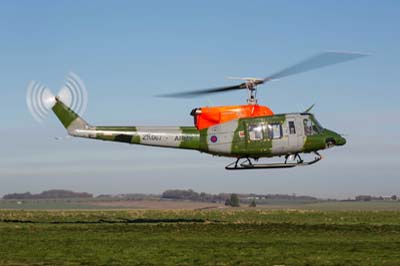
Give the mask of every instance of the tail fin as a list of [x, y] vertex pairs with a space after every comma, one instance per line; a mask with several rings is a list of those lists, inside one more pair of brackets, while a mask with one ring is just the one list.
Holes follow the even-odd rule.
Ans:
[[69, 135], [81, 137], [87, 137], [87, 133], [84, 131], [91, 128], [91, 126], [70, 108], [60, 100], [58, 96], [56, 97], [55, 98], [56, 102], [52, 109], [55, 114], [63, 125], [67, 130]]

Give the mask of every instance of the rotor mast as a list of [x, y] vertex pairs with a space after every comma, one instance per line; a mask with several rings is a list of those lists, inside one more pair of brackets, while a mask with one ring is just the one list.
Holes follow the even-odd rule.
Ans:
[[247, 103], [250, 105], [256, 105], [257, 103], [257, 97], [256, 99], [257, 93], [257, 85], [263, 80], [252, 78], [240, 78], [245, 80], [247, 80], [246, 81], [245, 85], [248, 90], [248, 94]]
[[257, 93], [256, 88], [252, 88], [254, 89], [249, 89], [249, 99], [248, 97], [247, 102], [249, 105], [253, 105], [257, 104], [257, 100], [256, 95]]

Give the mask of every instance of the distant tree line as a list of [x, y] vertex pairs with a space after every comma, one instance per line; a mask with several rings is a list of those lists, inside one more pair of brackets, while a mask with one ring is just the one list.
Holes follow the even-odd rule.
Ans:
[[[183, 190], [181, 189], [165, 190], [161, 196], [162, 199], [183, 200], [199, 201], [210, 202], [223, 202], [227, 203], [227, 201], [231, 200], [231, 193], [227, 193], [211, 194], [203, 192], [199, 193], [194, 191], [191, 189]], [[290, 195], [284, 194], [254, 194], [252, 193], [248, 194], [234, 194], [241, 202], [250, 203], [256, 200], [260, 201], [271, 200], [284, 200], [305, 201], [317, 201], [318, 199], [314, 197], [308, 196], [297, 196], [294, 194]]]
[[93, 198], [93, 195], [89, 193], [85, 192], [75, 192], [67, 190], [63, 190], [53, 189], [55, 190], [50, 190], [44, 191], [38, 194], [32, 194], [29, 192], [21, 193], [17, 193], [7, 194], [3, 196], [3, 199], [7, 200], [14, 199], [21, 199], [19, 200], [28, 199], [55, 199], [76, 198]]
[[160, 194], [153, 194], [135, 193], [129, 193], [125, 194], [101, 194], [95, 197], [97, 200], [108, 201], [115, 201], [134, 200], [149, 200], [160, 199]]
[[[311, 202], [321, 201], [315, 197], [309, 196], [298, 196], [294, 194], [258, 194], [250, 193], [246, 194], [224, 193], [213, 194], [202, 192], [196, 192], [191, 189], [172, 189], [164, 191], [161, 195], [137, 193], [110, 195], [112, 194], [103, 194], [99, 195], [94, 199], [101, 200], [152, 200], [156, 199], [183, 200], [206, 202], [215, 202], [224, 203], [229, 206], [238, 206], [239, 203], [248, 204], [253, 207], [257, 204], [267, 204], [271, 202], [282, 201]], [[8, 200], [41, 199], [50, 199], [93, 198], [94, 200], [93, 194], [85, 192], [76, 192], [68, 190], [56, 189], [44, 191], [38, 194], [33, 194], [29, 192], [21, 193], [12, 193], [3, 196], [3, 199]], [[361, 195], [357, 195], [354, 200], [357, 201], [366, 201], [389, 200], [395, 201], [400, 199], [395, 195], [385, 197], [381, 196]]]
[[218, 202], [225, 201], [228, 196], [225, 194], [210, 194], [202, 192], [200, 193], [196, 192], [191, 189], [185, 190], [178, 189], [174, 189], [172, 190], [167, 190], [162, 193], [161, 198], [165, 199], [182, 200], [200, 201], [209, 202]]
[[378, 196], [364, 195], [359, 195], [355, 197], [355, 201], [372, 201], [387, 200], [391, 200], [395, 201], [398, 200], [397, 196], [395, 195], [393, 195], [389, 197]]

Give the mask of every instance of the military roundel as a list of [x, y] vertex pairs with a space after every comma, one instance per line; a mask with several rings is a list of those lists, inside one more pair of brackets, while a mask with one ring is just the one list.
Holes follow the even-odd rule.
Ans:
[[214, 136], [211, 136], [210, 140], [212, 143], [216, 143], [218, 139], [217, 136], [213, 135]]

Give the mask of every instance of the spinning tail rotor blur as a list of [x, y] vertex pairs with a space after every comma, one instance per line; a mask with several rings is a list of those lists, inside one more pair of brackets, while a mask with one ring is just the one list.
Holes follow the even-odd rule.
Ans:
[[61, 88], [56, 96], [51, 91], [49, 88], [37, 81], [30, 81], [27, 91], [26, 98], [26, 102], [29, 110], [34, 119], [41, 123], [46, 117], [48, 113], [56, 103], [56, 97], [66, 104], [70, 108], [80, 115], [81, 115], [86, 111], [88, 97], [87, 90], [83, 82], [79, 77], [79, 76], [71, 72], [66, 76], [64, 84]]

